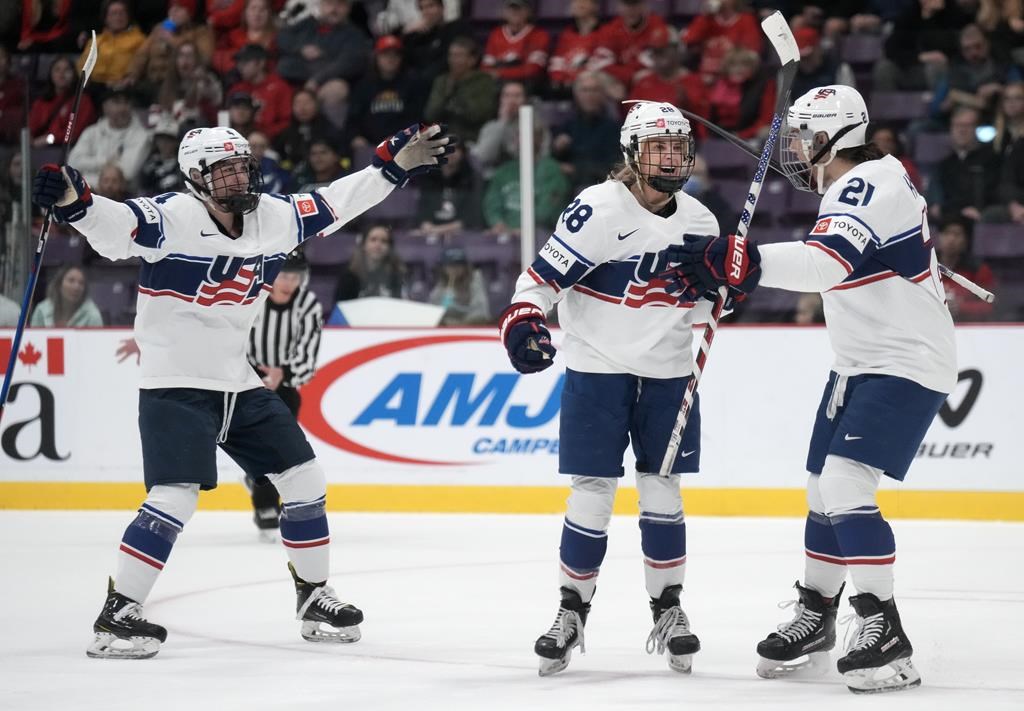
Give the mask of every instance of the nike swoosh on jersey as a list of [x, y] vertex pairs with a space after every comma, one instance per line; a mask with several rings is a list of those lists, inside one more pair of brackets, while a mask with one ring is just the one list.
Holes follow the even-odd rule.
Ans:
[[845, 434], [844, 436], [844, 440], [847, 441], [851, 441], [863, 439], [863, 437], [861, 436], [853, 436], [849, 434]]
[[627, 238], [636, 232], [640, 228], [637, 228], [632, 231], [625, 234], [618, 234], [618, 240], [623, 240]]
[[681, 452], [681, 458], [684, 458], [689, 456], [693, 454], [696, 450], [692, 450], [688, 452], [686, 451]]
[[216, 236], [220, 233], [207, 233], [201, 230], [200, 234], [204, 237], [211, 237]]

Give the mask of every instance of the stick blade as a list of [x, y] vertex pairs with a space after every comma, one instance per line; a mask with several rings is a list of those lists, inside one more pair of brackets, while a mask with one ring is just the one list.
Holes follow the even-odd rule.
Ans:
[[783, 67], [790, 63], [799, 61], [800, 51], [792, 32], [787, 22], [781, 12], [777, 11], [764, 19], [761, 24], [762, 29], [772, 45]]
[[93, 29], [91, 32], [91, 38], [89, 51], [83, 67], [83, 83], [88, 82], [96, 63], [98, 55], [96, 34]]

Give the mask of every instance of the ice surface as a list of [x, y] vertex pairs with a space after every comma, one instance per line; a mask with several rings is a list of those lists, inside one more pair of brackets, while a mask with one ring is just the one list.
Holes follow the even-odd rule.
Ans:
[[829, 711], [852, 709], [976, 710], [1024, 708], [1024, 680], [1019, 645], [1024, 622], [1024, 526], [1017, 524], [897, 521], [897, 598], [924, 682], [920, 689], [865, 698], [850, 695], [837, 675], [815, 682], [767, 681], [755, 677], [755, 643], [790, 615], [774, 606], [796, 593], [790, 586], [803, 573], [802, 520], [691, 517], [688, 522], [688, 568], [684, 606], [703, 645], [689, 678], [669, 671], [664, 660], [643, 653], [650, 625], [635, 518], [616, 516], [586, 635], [587, 655], [576, 655], [565, 673], [539, 679], [532, 641], [551, 624], [557, 604], [556, 561], [561, 519], [553, 516], [331, 514], [333, 584], [341, 597], [364, 609], [363, 640], [351, 646], [304, 643], [293, 615], [294, 595], [281, 546], [259, 543], [248, 513], [199, 511], [182, 535], [145, 609], [150, 620], [167, 626], [170, 636], [157, 657], [147, 661], [91, 661], [84, 653], [129, 512], [0, 512], [3, 582], [0, 610], [0, 710], [298, 709], [427, 711], [433, 709], [601, 711], [605, 709], [796, 709], [811, 704]]

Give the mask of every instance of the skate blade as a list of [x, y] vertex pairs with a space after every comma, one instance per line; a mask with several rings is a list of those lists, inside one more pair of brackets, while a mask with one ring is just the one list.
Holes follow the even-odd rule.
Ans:
[[667, 654], [668, 664], [673, 671], [684, 674], [691, 674], [692, 670], [692, 654], [678, 655]]
[[161, 642], [157, 639], [150, 637], [132, 637], [127, 639], [119, 638], [112, 634], [106, 633], [97, 633], [94, 640], [86, 651], [87, 657], [99, 659], [148, 659], [154, 657], [159, 651]]
[[793, 679], [810, 679], [819, 678], [825, 675], [831, 667], [830, 656], [828, 652], [822, 651], [810, 653], [804, 661], [788, 662], [760, 658], [756, 670], [758, 676], [765, 679], [788, 678]]
[[301, 628], [301, 634], [304, 639], [311, 642], [346, 643], [353, 643], [361, 640], [361, 632], [358, 625], [338, 628], [326, 624], [313, 621], [304, 621]]
[[[903, 690], [917, 687], [921, 685], [921, 677], [909, 658], [904, 658], [881, 667], [855, 670], [847, 672], [843, 675], [849, 689], [853, 693], [857, 694], [880, 693]], [[885, 675], [879, 677], [880, 672]]]
[[559, 659], [549, 659], [544, 657], [540, 657], [538, 675], [544, 677], [553, 675], [567, 668], [571, 657], [571, 648], [566, 651], [565, 656]]

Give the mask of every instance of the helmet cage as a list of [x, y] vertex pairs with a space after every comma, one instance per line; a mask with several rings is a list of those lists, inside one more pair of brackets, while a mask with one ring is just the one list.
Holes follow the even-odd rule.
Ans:
[[[634, 134], [630, 138], [630, 144], [623, 150], [627, 165], [639, 180], [647, 184], [653, 189], [661, 193], [672, 194], [681, 190], [691, 175], [695, 162], [696, 153], [692, 134], [672, 133], [666, 130], [665, 134], [646, 135], [641, 139]], [[652, 146], [648, 146], [646, 161], [641, 144], [656, 141], [681, 141], [683, 145], [683, 159], [678, 176], [670, 176], [662, 174], [661, 151], [654, 151]]]
[[[263, 186], [263, 178], [259, 163], [253, 155], [249, 154], [226, 157], [209, 164], [203, 159], [198, 160], [202, 183], [196, 181], [189, 175], [185, 176], [187, 183], [200, 198], [211, 202], [224, 211], [240, 216], [254, 211], [258, 205]], [[226, 176], [213, 177], [213, 167], [229, 161], [245, 161], [248, 180], [248, 185], [245, 193], [228, 193]]]
[[796, 189], [821, 194], [825, 193], [824, 170], [833, 161], [838, 150], [835, 145], [841, 138], [862, 124], [846, 124], [830, 138], [826, 131], [814, 131], [808, 127], [807, 123], [801, 123], [799, 127], [790, 125], [781, 137], [779, 144], [779, 157], [781, 170]]

